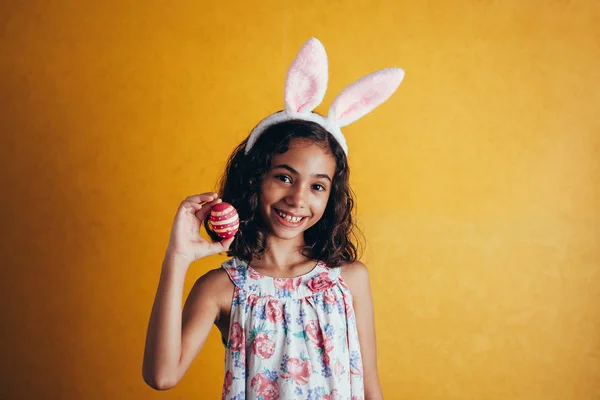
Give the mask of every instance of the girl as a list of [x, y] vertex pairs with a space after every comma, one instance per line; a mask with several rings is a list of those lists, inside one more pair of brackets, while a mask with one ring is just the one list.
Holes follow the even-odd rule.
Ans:
[[[324, 48], [314, 37], [304, 45], [288, 72], [285, 91], [286, 109], [263, 119], [230, 156], [219, 193], [206, 193], [188, 197], [180, 205], [175, 218], [149, 323], [143, 367], [144, 381], [157, 390], [171, 389], [182, 377], [202, 347], [213, 324], [220, 330], [226, 353], [222, 399], [315, 399], [383, 399], [378, 378], [372, 301], [367, 268], [358, 259], [357, 249], [352, 241], [355, 226], [352, 219], [353, 201], [349, 180], [346, 142], [339, 128], [361, 117], [386, 100], [397, 88], [404, 76], [401, 69], [382, 70], [363, 78], [343, 91], [334, 102], [327, 117], [311, 112], [323, 99], [327, 83], [327, 62]], [[240, 227], [235, 237], [222, 240], [208, 229], [207, 219], [213, 206], [223, 200], [229, 202], [239, 211]], [[223, 251], [232, 257], [219, 268], [210, 271], [196, 281], [181, 312], [181, 301], [186, 271], [193, 261]], [[203, 221], [212, 241], [205, 241], [198, 232]]]

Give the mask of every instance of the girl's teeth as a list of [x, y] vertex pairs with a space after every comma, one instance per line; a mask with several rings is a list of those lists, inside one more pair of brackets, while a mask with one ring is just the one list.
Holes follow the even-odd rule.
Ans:
[[286, 220], [286, 221], [295, 223], [300, 221], [303, 218], [301, 217], [292, 217], [289, 215], [288, 215], [278, 212], [279, 215]]

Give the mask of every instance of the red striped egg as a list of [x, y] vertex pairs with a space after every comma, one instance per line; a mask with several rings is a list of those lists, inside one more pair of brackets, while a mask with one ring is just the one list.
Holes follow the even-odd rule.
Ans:
[[209, 225], [212, 231], [222, 238], [227, 239], [233, 237], [237, 232], [239, 228], [239, 217], [236, 209], [231, 204], [224, 202], [222, 202], [215, 205], [211, 210], [209, 221]]

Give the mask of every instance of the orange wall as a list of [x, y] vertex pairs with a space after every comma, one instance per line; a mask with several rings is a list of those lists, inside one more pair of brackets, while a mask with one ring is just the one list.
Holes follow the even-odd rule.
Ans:
[[[150, 2], [57, 0], [2, 3], [0, 77], [2, 255], [2, 372], [0, 376], [0, 399], [212, 399], [220, 395], [223, 353], [216, 330], [180, 385], [167, 393], [154, 392], [142, 382], [141, 366], [147, 322], [172, 219], [179, 202], [189, 194], [212, 190], [230, 151], [260, 118], [282, 106], [282, 87], [288, 65], [304, 41], [314, 35], [324, 43], [330, 58], [330, 89], [319, 111], [326, 112], [334, 96], [347, 84], [379, 67], [402, 66], [408, 75], [397, 93], [374, 113], [344, 129], [349, 142], [353, 185], [358, 197], [358, 217], [370, 246], [363, 259], [372, 272], [382, 385], [387, 399], [582, 400], [600, 398], [600, 30], [600, 3], [592, 1], [470, 1], [222, 2]], [[186, 293], [197, 276], [221, 264], [222, 256], [196, 262], [189, 270]]]

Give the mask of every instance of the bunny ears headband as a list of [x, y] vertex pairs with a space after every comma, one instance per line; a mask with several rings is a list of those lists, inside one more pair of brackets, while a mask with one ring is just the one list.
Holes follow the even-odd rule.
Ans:
[[404, 77], [404, 71], [399, 68], [391, 68], [379, 70], [360, 79], [344, 89], [333, 102], [326, 118], [312, 111], [322, 102], [326, 92], [328, 80], [328, 69], [327, 56], [324, 46], [315, 38], [311, 38], [303, 46], [294, 60], [288, 71], [284, 92], [285, 110], [272, 114], [261, 121], [251, 132], [246, 145], [245, 154], [249, 152], [262, 132], [268, 127], [275, 124], [294, 119], [304, 120], [318, 123], [332, 134], [339, 143], [347, 156], [348, 150], [345, 138], [339, 129], [359, 119], [387, 100], [397, 89]]

